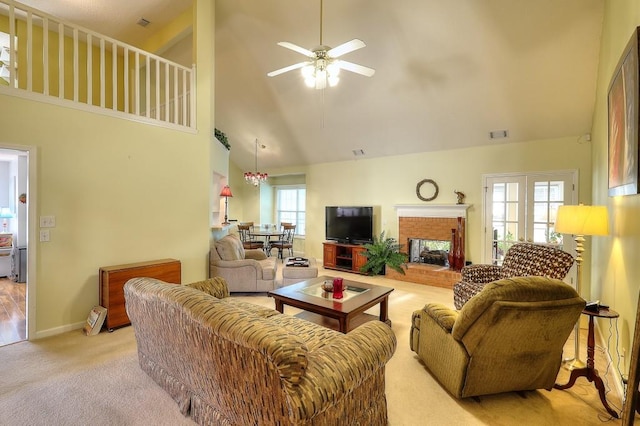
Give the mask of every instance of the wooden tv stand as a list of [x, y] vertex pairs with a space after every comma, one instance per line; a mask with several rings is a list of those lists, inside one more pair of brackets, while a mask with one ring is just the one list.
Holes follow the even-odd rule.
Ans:
[[362, 254], [367, 250], [363, 245], [346, 244], [342, 244], [334, 242], [323, 242], [323, 264], [324, 268], [344, 271], [362, 274], [359, 269], [367, 262], [367, 258]]

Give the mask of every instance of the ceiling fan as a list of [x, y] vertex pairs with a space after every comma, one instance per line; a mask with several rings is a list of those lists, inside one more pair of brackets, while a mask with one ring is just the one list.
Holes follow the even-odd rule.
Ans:
[[338, 75], [341, 69], [369, 77], [373, 76], [375, 72], [374, 69], [343, 60], [338, 58], [346, 54], [366, 46], [364, 42], [358, 39], [353, 39], [334, 48], [323, 45], [323, 0], [320, 3], [320, 45], [309, 50], [289, 42], [279, 42], [278, 45], [302, 54], [310, 59], [268, 73], [269, 78], [297, 69], [301, 69], [305, 82], [308, 87], [314, 87], [319, 90], [326, 88], [327, 84], [331, 87], [335, 86], [339, 80]]

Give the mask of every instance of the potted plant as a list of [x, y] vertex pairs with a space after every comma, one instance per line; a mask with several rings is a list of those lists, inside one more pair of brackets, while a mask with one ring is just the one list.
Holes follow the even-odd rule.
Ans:
[[401, 274], [405, 274], [403, 267], [407, 260], [407, 255], [399, 251], [402, 245], [398, 244], [396, 239], [389, 237], [385, 238], [385, 231], [382, 231], [379, 238], [374, 237], [373, 242], [365, 245], [366, 251], [361, 254], [369, 260], [360, 268], [360, 271], [372, 275], [378, 275], [383, 274], [387, 265]]

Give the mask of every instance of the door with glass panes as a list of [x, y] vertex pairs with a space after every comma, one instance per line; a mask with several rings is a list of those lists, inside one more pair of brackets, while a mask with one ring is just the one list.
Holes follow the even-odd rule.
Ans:
[[562, 241], [562, 235], [555, 232], [554, 228], [558, 207], [564, 204], [576, 204], [577, 184], [577, 171], [560, 171], [546, 173], [486, 175], [484, 179], [485, 199], [484, 208], [485, 234], [483, 252], [483, 263], [501, 265], [506, 252], [513, 244], [522, 241], [553, 245], [572, 253], [573, 249], [573, 241]]

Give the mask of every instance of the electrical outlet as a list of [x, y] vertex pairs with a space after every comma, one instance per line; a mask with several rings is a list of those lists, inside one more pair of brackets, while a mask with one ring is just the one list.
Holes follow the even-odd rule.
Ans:
[[41, 230], [40, 231], [40, 242], [49, 242], [50, 240], [50, 231], [47, 229], [43, 229]]
[[621, 352], [621, 356], [623, 359], [626, 355], [626, 348], [622, 348]]

